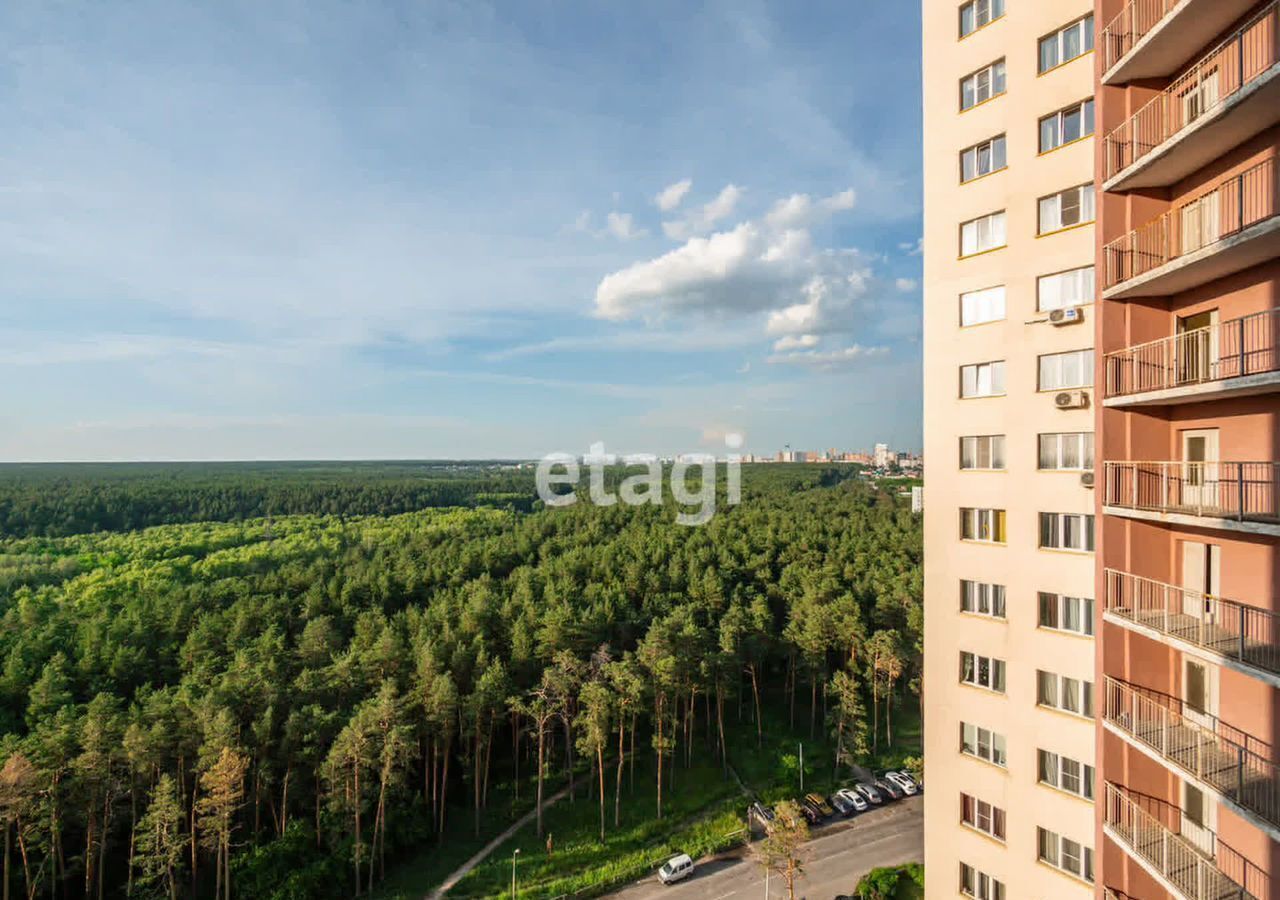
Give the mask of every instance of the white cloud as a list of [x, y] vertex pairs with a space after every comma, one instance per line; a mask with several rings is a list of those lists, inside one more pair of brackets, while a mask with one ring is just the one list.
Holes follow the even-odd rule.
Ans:
[[733, 184], [727, 184], [715, 198], [702, 206], [690, 211], [684, 219], [663, 222], [664, 233], [673, 240], [683, 240], [708, 232], [720, 221], [732, 215], [743, 193], [742, 189]]
[[915, 242], [902, 242], [898, 244], [898, 249], [910, 256], [920, 256], [923, 252], [923, 237], [919, 237]]
[[647, 230], [637, 227], [634, 223], [632, 214], [615, 212], [608, 213], [606, 221], [606, 229], [608, 233], [621, 240], [632, 240], [648, 234]]
[[900, 277], [895, 280], [895, 287], [901, 292], [910, 292], [916, 289], [918, 283], [917, 279]]
[[774, 351], [779, 353], [783, 352], [814, 348], [819, 342], [818, 336], [811, 334], [802, 334], [800, 335], [787, 335], [777, 340], [773, 346]]
[[883, 346], [868, 347], [856, 344], [833, 350], [812, 350], [784, 353], [776, 353], [765, 360], [772, 365], [795, 365], [826, 372], [842, 369], [867, 360], [886, 356], [889, 352], [888, 348]]
[[668, 212], [678, 207], [692, 186], [692, 180], [687, 178], [667, 186], [654, 197], [654, 202], [661, 211]]
[[837, 212], [852, 209], [856, 201], [856, 194], [851, 188], [815, 201], [809, 194], [794, 194], [775, 203], [766, 217], [766, 221], [772, 226], [778, 228], [794, 228], [808, 226]]

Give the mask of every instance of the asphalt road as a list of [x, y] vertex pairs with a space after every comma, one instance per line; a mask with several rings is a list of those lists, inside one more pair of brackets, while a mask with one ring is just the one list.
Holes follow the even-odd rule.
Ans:
[[[804, 877], [797, 882], [796, 896], [809, 900], [832, 900], [836, 895], [850, 893], [860, 877], [873, 868], [923, 860], [923, 797], [916, 796], [817, 831], [808, 845]], [[766, 896], [763, 870], [747, 855], [732, 858], [720, 858], [700, 864], [691, 877], [675, 885], [664, 886], [657, 882], [656, 875], [606, 896], [628, 900], [726, 900], [730, 898], [759, 898], [786, 900], [785, 882], [775, 876], [771, 878]]]

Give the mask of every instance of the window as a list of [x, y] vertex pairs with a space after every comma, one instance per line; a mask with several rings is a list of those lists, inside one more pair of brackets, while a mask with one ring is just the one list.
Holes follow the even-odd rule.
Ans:
[[1039, 119], [1039, 152], [1043, 154], [1094, 133], [1094, 99], [1087, 99], [1081, 102], [1065, 108]]
[[1004, 585], [983, 583], [966, 580], [961, 580], [961, 611], [1003, 619], [1006, 617], [1006, 590]]
[[1095, 531], [1093, 514], [1049, 513], [1042, 512], [1039, 516], [1039, 548], [1092, 552], [1094, 548]]
[[1038, 856], [1041, 861], [1091, 883], [1094, 879], [1093, 864], [1093, 850], [1088, 847], [1043, 828], [1038, 828]]
[[1094, 48], [1094, 24], [1093, 15], [1091, 14], [1043, 38], [1039, 41], [1039, 67], [1038, 72], [1042, 74], [1055, 67], [1076, 58]]
[[1004, 14], [1005, 6], [1005, 0], [971, 0], [961, 5], [959, 10], [960, 22], [960, 34], [961, 38], [999, 18]]
[[1093, 384], [1094, 366], [1092, 349], [1059, 353], [1039, 356], [1039, 391], [1051, 391], [1088, 387]]
[[960, 675], [962, 683], [986, 689], [998, 693], [1005, 693], [1005, 661], [962, 651], [960, 655], [961, 667]]
[[962, 722], [960, 726], [961, 738], [961, 752], [1001, 767], [1007, 767], [1006, 740], [1004, 736], [968, 723]]
[[1074, 597], [1047, 592], [1039, 592], [1039, 627], [1089, 636], [1094, 635], [1094, 619], [1095, 601], [1090, 598]]
[[1047, 234], [1080, 224], [1091, 222], [1095, 219], [1094, 188], [1092, 182], [1072, 187], [1039, 200], [1039, 235]]
[[961, 256], [967, 256], [1002, 247], [1006, 245], [1005, 212], [1000, 211], [961, 224]]
[[1093, 265], [1041, 277], [1037, 281], [1037, 307], [1039, 311], [1047, 311], [1074, 306], [1089, 304], [1094, 301], [1095, 283], [1095, 271]]
[[1094, 469], [1094, 432], [1075, 432], [1073, 433], [1052, 433], [1039, 435], [1038, 469], [1043, 470], [1076, 471], [1089, 471]]
[[1058, 675], [1054, 673], [1037, 670], [1037, 705], [1062, 711], [1088, 718], [1093, 718], [1093, 684], [1090, 682]]
[[975, 900], [1005, 900], [1005, 887], [1003, 883], [985, 874], [962, 862], [960, 866], [960, 893]]
[[1005, 286], [998, 286], [960, 294], [961, 326], [967, 326], [1005, 319]]
[[960, 508], [961, 539], [1002, 544], [1006, 543], [1006, 511], [1001, 509]]
[[960, 397], [965, 398], [975, 398], [1005, 395], [1005, 361], [994, 361], [992, 362], [962, 366], [960, 374], [961, 388]]
[[960, 157], [961, 167], [961, 184], [1005, 168], [1007, 164], [1005, 135], [1001, 135], [961, 151]]
[[961, 794], [962, 812], [962, 820], [963, 824], [989, 835], [1001, 841], [1005, 841], [1005, 811], [989, 803], [977, 799], [967, 794]]
[[960, 106], [962, 112], [1005, 92], [1006, 90], [1005, 61], [1001, 59], [962, 79], [960, 83]]
[[1005, 470], [1005, 435], [986, 435], [984, 436], [966, 436], [960, 438], [960, 469], [965, 470]]
[[1075, 760], [1040, 749], [1038, 753], [1040, 783], [1050, 786], [1086, 799], [1092, 800], [1094, 796], [1094, 768]]

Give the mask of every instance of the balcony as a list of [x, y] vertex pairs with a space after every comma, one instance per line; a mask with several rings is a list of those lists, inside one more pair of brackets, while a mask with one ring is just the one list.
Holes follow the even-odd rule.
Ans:
[[1099, 45], [1104, 57], [1102, 83], [1112, 85], [1135, 80], [1169, 76], [1195, 56], [1197, 52], [1247, 12], [1257, 0], [1130, 0], [1103, 31]]
[[1106, 677], [1103, 719], [1109, 729], [1217, 796], [1238, 813], [1268, 833], [1273, 840], [1280, 840], [1280, 769], [1270, 760], [1268, 746], [1207, 714], [1184, 709], [1182, 702], [1174, 698], [1140, 689], [1121, 681]]
[[1105, 138], [1103, 191], [1117, 191], [1171, 185], [1280, 120], [1280, 0], [1271, 3], [1210, 52], [1204, 56]]
[[1174, 208], [1104, 246], [1103, 299], [1123, 299], [1136, 296], [1168, 296], [1244, 270], [1280, 255], [1280, 162], [1273, 158], [1254, 166], [1201, 195]]
[[1116, 407], [1169, 405], [1280, 391], [1280, 309], [1271, 309], [1109, 353], [1104, 358], [1106, 406]]
[[1280, 615], [1258, 607], [1110, 569], [1105, 569], [1105, 616], [1108, 620], [1154, 634], [1155, 639], [1168, 639], [1214, 655], [1231, 667], [1280, 687]]
[[1278, 462], [1168, 461], [1104, 461], [1104, 510], [1106, 514], [1159, 522], [1280, 536], [1280, 511], [1277, 507], [1276, 487], [1280, 466]]
[[1239, 854], [1217, 841], [1214, 834], [1197, 835], [1194, 842], [1181, 834], [1182, 816], [1178, 809], [1154, 799], [1131, 794], [1115, 784], [1107, 783], [1105, 791], [1103, 818], [1104, 833], [1171, 893], [1183, 900], [1258, 900], [1267, 896], [1267, 877]]

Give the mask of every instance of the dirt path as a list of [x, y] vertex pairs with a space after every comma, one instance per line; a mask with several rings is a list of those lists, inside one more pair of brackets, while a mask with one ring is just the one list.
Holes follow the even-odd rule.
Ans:
[[[427, 896], [426, 900], [439, 900], [462, 879], [483, 862], [500, 846], [520, 830], [534, 820], [538, 809], [534, 809], [523, 816], [468, 860]], [[542, 807], [544, 811], [567, 795], [569, 789], [566, 787], [543, 801]]]

